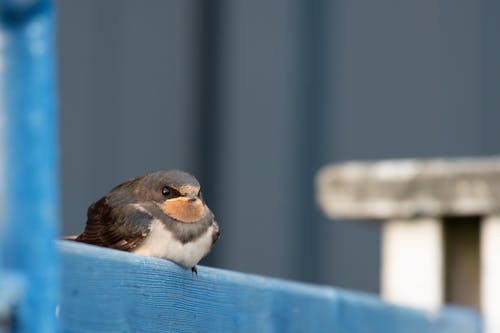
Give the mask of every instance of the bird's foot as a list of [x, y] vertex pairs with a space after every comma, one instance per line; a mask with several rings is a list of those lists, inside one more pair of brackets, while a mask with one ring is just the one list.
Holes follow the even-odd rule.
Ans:
[[198, 277], [198, 272], [196, 266], [193, 266], [191, 269], [192, 273], [197, 277]]

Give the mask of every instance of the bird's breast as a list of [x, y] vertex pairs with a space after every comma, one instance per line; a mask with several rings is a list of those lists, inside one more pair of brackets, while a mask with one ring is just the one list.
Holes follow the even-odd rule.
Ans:
[[211, 249], [213, 242], [214, 225], [209, 226], [203, 234], [189, 242], [183, 243], [174, 235], [172, 231], [168, 230], [158, 219], [152, 221], [150, 232], [142, 244], [132, 252], [140, 255], [156, 257], [167, 259], [175, 262], [183, 267], [188, 268], [195, 266]]

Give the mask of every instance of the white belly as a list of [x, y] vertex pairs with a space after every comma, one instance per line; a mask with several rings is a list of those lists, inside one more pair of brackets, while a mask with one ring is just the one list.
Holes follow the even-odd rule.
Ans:
[[183, 244], [183, 243], [175, 239], [170, 231], [164, 227], [162, 223], [157, 220], [153, 220], [150, 232], [143, 243], [137, 248], [133, 252], [140, 255], [156, 257], [167, 259], [187, 268], [193, 267], [211, 250], [213, 239], [213, 226], [210, 226], [204, 234], [194, 241]]

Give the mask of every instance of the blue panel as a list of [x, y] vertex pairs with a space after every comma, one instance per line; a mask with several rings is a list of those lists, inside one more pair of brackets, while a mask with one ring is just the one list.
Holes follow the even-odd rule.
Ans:
[[1, 135], [0, 160], [3, 169], [2, 192], [5, 204], [2, 219], [6, 224], [2, 239], [4, 265], [9, 268], [24, 275], [26, 279], [26, 296], [21, 302], [16, 323], [16, 331], [25, 332], [52, 332], [56, 330], [54, 314], [57, 286], [56, 253], [53, 241], [57, 233], [58, 217], [57, 197], [56, 138], [57, 126], [54, 101], [53, 28], [52, 1], [26, 1], [0, 0], [0, 115]]
[[128, 253], [71, 242], [60, 242], [62, 269], [62, 296], [59, 315], [60, 325], [64, 332], [262, 332], [275, 332], [394, 333], [399, 332], [414, 333], [476, 333], [480, 332], [480, 321], [473, 312], [450, 309], [440, 314], [430, 314], [388, 305], [369, 295], [251, 275], [199, 266], [199, 277], [193, 276], [190, 270], [184, 270], [171, 262], [159, 259], [143, 257]]

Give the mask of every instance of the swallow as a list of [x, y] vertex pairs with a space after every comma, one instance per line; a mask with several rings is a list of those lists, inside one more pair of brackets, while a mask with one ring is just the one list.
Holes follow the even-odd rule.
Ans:
[[185, 172], [177, 170], [169, 170], [156, 172], [128, 180], [115, 187], [111, 191], [88, 208], [86, 225], [84, 231], [72, 240], [90, 244], [131, 252], [141, 255], [162, 258], [172, 261], [185, 268], [190, 268], [197, 275], [196, 264], [209, 252], [219, 237], [219, 227], [212, 212], [203, 200], [200, 185], [195, 177]]

